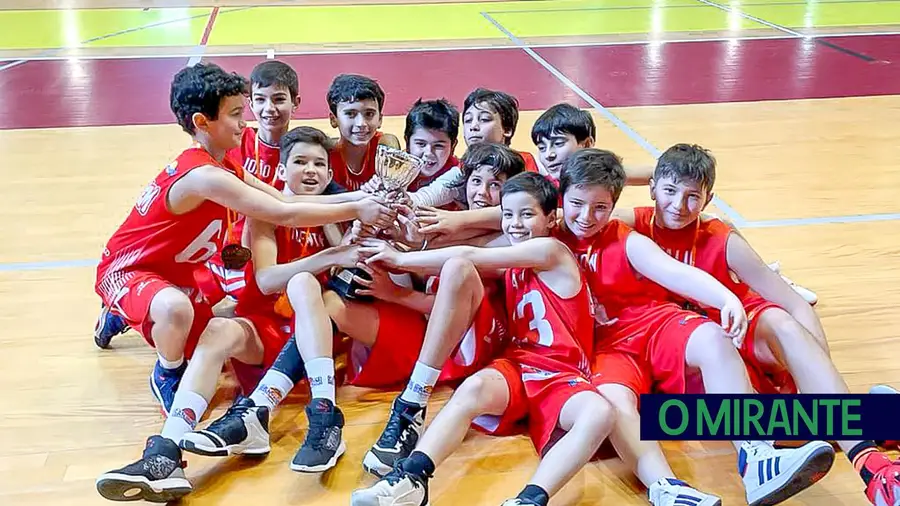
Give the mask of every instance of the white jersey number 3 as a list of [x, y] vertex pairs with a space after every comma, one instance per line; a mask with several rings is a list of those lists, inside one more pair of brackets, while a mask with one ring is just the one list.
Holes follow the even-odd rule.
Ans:
[[204, 262], [213, 256], [218, 251], [217, 240], [222, 232], [222, 220], [214, 220], [186, 247], [175, 257], [175, 261], [179, 263], [200, 263]]
[[541, 293], [536, 290], [531, 290], [523, 295], [517, 307], [517, 318], [521, 319], [524, 318], [526, 306], [531, 305], [533, 317], [529, 324], [530, 330], [536, 330], [538, 334], [538, 340], [537, 344], [548, 347], [553, 345], [553, 331], [549, 322], [545, 319], [546, 313], [546, 308]]

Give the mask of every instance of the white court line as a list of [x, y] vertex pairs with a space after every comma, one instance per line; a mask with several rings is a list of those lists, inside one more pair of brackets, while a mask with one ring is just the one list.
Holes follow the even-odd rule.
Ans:
[[808, 36], [783, 26], [776, 24], [746, 13], [738, 9], [735, 9], [729, 6], [725, 6], [708, 0], [695, 0], [701, 3], [727, 12], [736, 14], [742, 17], [788, 34], [798, 38], [812, 38]]
[[[529, 44], [523, 42], [523, 46], [512, 45], [506, 46], [448, 46], [412, 48], [408, 47], [396, 48], [362, 48], [356, 49], [340, 48], [316, 50], [278, 51], [279, 56], [362, 54], [396, 53], [471, 51], [496, 50], [519, 50], [525, 47], [536, 49], [548, 48], [620, 46], [679, 43], [736, 42], [763, 40], [795, 39], [794, 34], [740, 37], [718, 37], [683, 39], [650, 39], [627, 41], [566, 42]], [[5, 58], [9, 60], [20, 60], [0, 66], [0, 70], [30, 61], [47, 61], [76, 59], [87, 60], [146, 59], [177, 58], [190, 58], [196, 56], [195, 51], [167, 52], [154, 53], [99, 55], [60, 54], [29, 56], [13, 55]], [[835, 37], [872, 36], [887, 36], [900, 35], [900, 31], [845, 33], [803, 35], [802, 37], [811, 39]], [[264, 50], [215, 53], [206, 52], [205, 57], [209, 58], [228, 57], [250, 57], [254, 56], [267, 57], [270, 50], [275, 48]]]

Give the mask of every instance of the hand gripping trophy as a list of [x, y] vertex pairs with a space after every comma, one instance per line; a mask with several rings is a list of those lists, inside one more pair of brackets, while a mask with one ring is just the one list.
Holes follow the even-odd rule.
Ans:
[[[406, 189], [417, 177], [425, 161], [404, 151], [383, 145], [379, 145], [376, 153], [375, 166], [375, 172], [380, 181], [379, 187], [374, 193], [394, 203], [402, 200]], [[329, 279], [328, 287], [345, 299], [360, 300], [369, 300], [370, 297], [359, 296], [356, 291], [361, 286], [353, 281], [354, 276], [368, 277], [364, 271], [357, 268], [343, 269]]]

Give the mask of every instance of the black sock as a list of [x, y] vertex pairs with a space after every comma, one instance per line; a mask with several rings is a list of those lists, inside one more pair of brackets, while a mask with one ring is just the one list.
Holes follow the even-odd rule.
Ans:
[[286, 343], [274, 362], [271, 368], [284, 374], [296, 384], [306, 376], [305, 367], [297, 346], [295, 337], [293, 335]]
[[537, 485], [529, 484], [518, 494], [517, 498], [539, 506], [547, 506], [549, 501], [549, 497], [546, 491]]
[[430, 478], [433, 474], [435, 470], [435, 465], [429, 456], [419, 451], [413, 451], [408, 458], [404, 459], [401, 464], [402, 469], [405, 471], [423, 478]]

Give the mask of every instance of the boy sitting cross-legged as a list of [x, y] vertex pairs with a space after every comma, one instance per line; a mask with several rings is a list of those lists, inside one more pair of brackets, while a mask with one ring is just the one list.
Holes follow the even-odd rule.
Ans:
[[[557, 195], [552, 183], [539, 174], [526, 172], [507, 180], [502, 189], [503, 232], [512, 246], [492, 248], [459, 246], [421, 252], [399, 253], [382, 241], [365, 240], [361, 252], [373, 255], [366, 263], [422, 273], [444, 272], [449, 264], [467, 264], [487, 276], [504, 275], [511, 342], [503, 357], [464, 381], [425, 432], [415, 451], [372, 487], [354, 492], [350, 503], [355, 506], [399, 504], [428, 505], [428, 482], [435, 470], [462, 441], [472, 423], [497, 436], [511, 433], [516, 423], [527, 417], [529, 433], [542, 460], [537, 470], [517, 498], [505, 501], [509, 505], [546, 505], [550, 498], [588, 461], [609, 432], [614, 420], [612, 407], [591, 387], [589, 367], [593, 344], [590, 296], [576, 259], [562, 243], [549, 237], [555, 218]], [[553, 438], [558, 429], [566, 434]]]

